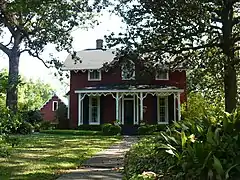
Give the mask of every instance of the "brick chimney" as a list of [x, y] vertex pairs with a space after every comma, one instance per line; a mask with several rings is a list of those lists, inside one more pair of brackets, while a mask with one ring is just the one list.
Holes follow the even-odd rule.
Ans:
[[103, 40], [101, 39], [97, 39], [96, 42], [96, 49], [102, 49], [103, 47]]

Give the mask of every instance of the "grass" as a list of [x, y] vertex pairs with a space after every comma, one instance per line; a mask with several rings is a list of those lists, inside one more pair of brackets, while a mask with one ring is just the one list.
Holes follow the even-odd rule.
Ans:
[[21, 140], [19, 145], [15, 148], [12, 149], [11, 155], [7, 158], [0, 158], [0, 180], [11, 179], [47, 180], [56, 179], [59, 175], [65, 172], [70, 169], [74, 169], [79, 167], [85, 160], [89, 158], [95, 153], [105, 148], [118, 141], [121, 137], [110, 137], [98, 135], [87, 135], [83, 132], [78, 131], [79, 134], [83, 133], [85, 135], [72, 135], [73, 131], [48, 131], [52, 134], [43, 133], [31, 135], [19, 136]]

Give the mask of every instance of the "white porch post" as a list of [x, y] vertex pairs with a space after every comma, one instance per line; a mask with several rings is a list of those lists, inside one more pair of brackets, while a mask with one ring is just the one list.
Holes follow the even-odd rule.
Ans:
[[137, 96], [136, 101], [136, 107], [137, 105], [136, 109], [137, 113], [136, 111], [137, 114], [136, 119], [136, 124], [139, 125], [139, 101]]
[[81, 98], [82, 94], [80, 92], [78, 95], [78, 126], [83, 124], [82, 117], [82, 96]]
[[140, 121], [144, 120], [143, 119], [143, 94], [144, 93], [140, 92]]
[[173, 96], [174, 94], [173, 101], [174, 105], [173, 103], [174, 106], [174, 121], [176, 121], [176, 96], [174, 92]]
[[178, 104], [178, 120], [181, 120], [181, 111], [180, 98], [180, 94], [179, 92], [177, 96]]
[[119, 94], [117, 91], [116, 96], [116, 100], [115, 98], [116, 102], [116, 120], [120, 121], [119, 120]]

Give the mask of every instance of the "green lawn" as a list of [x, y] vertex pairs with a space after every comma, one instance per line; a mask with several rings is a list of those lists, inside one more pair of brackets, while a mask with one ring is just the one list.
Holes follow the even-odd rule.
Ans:
[[[61, 131], [56, 134], [51, 131], [52, 134], [41, 133], [39, 134], [23, 136], [20, 136], [22, 140], [18, 146], [14, 148], [10, 157], [6, 158], [0, 158], [0, 179], [22, 179], [43, 180], [56, 179], [59, 175], [63, 173], [67, 170], [77, 168], [85, 160], [95, 153], [109, 146], [113, 143], [119, 141], [120, 137], [110, 137], [98, 135], [72, 135], [74, 131], [65, 131], [65, 133], [61, 133]], [[78, 134], [83, 134], [79, 132]]]

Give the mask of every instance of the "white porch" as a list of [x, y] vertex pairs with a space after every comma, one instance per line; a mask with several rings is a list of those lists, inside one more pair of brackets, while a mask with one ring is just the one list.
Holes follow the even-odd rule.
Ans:
[[[89, 124], [94, 124], [96, 125], [101, 124], [100, 118], [100, 114], [102, 113], [101, 109], [105, 107], [100, 107], [101, 103], [100, 102], [100, 97], [104, 97], [110, 95], [114, 98], [115, 104], [115, 119], [121, 126], [127, 123], [126, 118], [127, 120], [127, 111], [132, 112], [133, 116], [132, 123], [134, 125], [139, 125], [144, 119], [144, 112], [146, 111], [146, 107], [144, 105], [144, 101], [148, 95], [156, 97], [157, 103], [157, 124], [169, 124], [169, 113], [168, 115], [169, 109], [169, 96], [173, 95], [173, 117], [171, 120], [175, 121], [181, 119], [181, 113], [180, 94], [184, 92], [184, 90], [175, 88], [167, 88], [145, 89], [138, 89], [115, 89], [109, 90], [91, 89], [77, 90], [74, 92], [78, 94], [78, 125], [84, 124], [83, 116], [85, 112], [83, 106], [83, 101], [85, 97], [89, 97], [89, 109], [88, 114]], [[149, 108], [153, 108], [154, 104]]]

